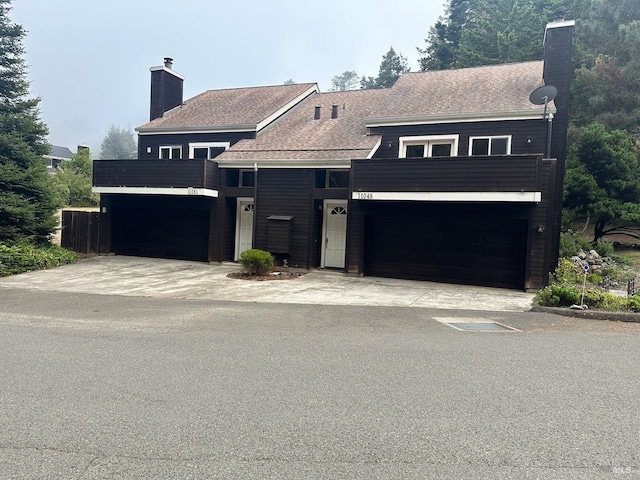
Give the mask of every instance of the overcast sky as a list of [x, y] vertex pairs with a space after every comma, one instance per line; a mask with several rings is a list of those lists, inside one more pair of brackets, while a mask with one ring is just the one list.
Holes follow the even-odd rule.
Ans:
[[185, 100], [207, 89], [279, 84], [290, 78], [297, 82], [318, 82], [322, 91], [328, 91], [331, 77], [352, 69], [361, 75], [376, 76], [382, 57], [390, 46], [408, 58], [412, 70], [418, 70], [416, 47], [423, 47], [429, 29], [443, 12], [443, 0], [323, 0], [310, 2], [289, 0], [239, 0], [222, 2], [218, 0], [14, 0], [10, 18], [27, 30], [25, 44], [32, 96], [40, 96], [42, 117], [50, 129], [49, 143], [75, 149], [78, 144], [88, 144], [97, 159], [101, 142], [111, 124], [132, 129], [148, 121], [150, 67], [162, 64], [163, 56], [174, 57], [174, 70], [185, 76]]

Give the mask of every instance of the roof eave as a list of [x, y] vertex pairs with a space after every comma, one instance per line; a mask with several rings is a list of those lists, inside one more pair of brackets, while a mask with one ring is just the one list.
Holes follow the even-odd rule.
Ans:
[[173, 126], [171, 127], [138, 127], [134, 130], [140, 135], [165, 134], [178, 134], [201, 133], [223, 133], [246, 132], [257, 132], [257, 124], [237, 124], [235, 125], [214, 125], [202, 126], [180, 127]]
[[[544, 109], [537, 109], [535, 110], [501, 111], [485, 112], [461, 113], [409, 116], [387, 117], [373, 117], [365, 119], [365, 123], [368, 128], [388, 126], [397, 126], [448, 123], [463, 123], [487, 121], [526, 120], [544, 119]], [[556, 109], [552, 107], [547, 107], [547, 113], [555, 113]]]

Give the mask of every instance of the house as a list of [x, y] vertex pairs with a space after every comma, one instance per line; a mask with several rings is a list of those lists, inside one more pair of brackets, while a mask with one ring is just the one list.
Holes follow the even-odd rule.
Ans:
[[73, 154], [69, 148], [55, 145], [51, 145], [49, 154], [44, 156], [48, 172], [53, 173], [60, 165], [64, 161], [70, 160]]
[[[567, 127], [571, 44], [574, 22], [556, 21], [546, 27], [544, 60], [457, 70], [403, 74], [390, 89], [321, 93], [316, 84], [306, 84], [212, 90], [183, 102], [183, 77], [173, 70], [171, 58], [151, 70], [151, 97], [150, 122], [138, 128], [139, 154], [136, 160], [94, 160], [94, 191], [101, 194], [101, 251], [123, 254], [210, 261], [233, 261], [249, 247], [270, 251], [276, 258], [306, 268], [332, 268], [358, 274], [530, 289], [543, 287], [557, 259]], [[555, 99], [546, 89], [543, 104], [531, 102], [530, 95], [542, 86], [554, 86]]]

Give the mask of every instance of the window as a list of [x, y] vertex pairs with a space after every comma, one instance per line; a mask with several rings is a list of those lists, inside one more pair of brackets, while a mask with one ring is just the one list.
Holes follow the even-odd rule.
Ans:
[[404, 137], [399, 137], [399, 158], [434, 157], [448, 157], [457, 155], [459, 135], [435, 135], [433, 136], [426, 136]]
[[349, 188], [349, 171], [328, 170], [326, 174], [326, 182], [325, 184], [326, 188]]
[[511, 149], [511, 136], [497, 136], [493, 137], [470, 137], [469, 155], [510, 155]]
[[182, 146], [163, 146], [159, 148], [160, 155], [160, 159], [180, 159], [182, 156]]
[[252, 170], [240, 170], [239, 173], [239, 187], [253, 187], [254, 185], [254, 171]]
[[189, 146], [190, 153], [189, 158], [196, 159], [212, 159], [216, 157], [229, 148], [230, 144], [229, 142], [204, 142], [202, 143], [190, 143]]

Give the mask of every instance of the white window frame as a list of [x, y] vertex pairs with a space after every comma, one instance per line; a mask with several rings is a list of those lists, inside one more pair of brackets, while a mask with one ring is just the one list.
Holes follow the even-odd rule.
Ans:
[[[191, 159], [195, 158], [194, 155], [194, 150], [197, 148], [206, 148], [210, 149], [211, 147], [216, 148], [224, 148], [226, 151], [230, 146], [230, 142], [196, 142], [189, 144], [189, 158]], [[207, 159], [211, 159], [210, 156], [210, 150], [208, 150]]]
[[178, 149], [180, 150], [179, 159], [183, 158], [182, 157], [182, 146], [180, 145], [167, 145], [163, 146], [159, 146], [159, 159], [163, 159], [162, 156], [162, 150], [164, 149], [168, 149], [169, 151], [169, 159], [174, 159], [173, 156], [173, 151], [174, 149]]
[[492, 152], [492, 143], [493, 139], [507, 139], [507, 151], [506, 155], [511, 155], [511, 151], [512, 137], [511, 135], [497, 135], [493, 136], [477, 136], [469, 137], [469, 156], [472, 156], [473, 146], [473, 140], [484, 140], [489, 139], [489, 149], [488, 154], [489, 156], [493, 155]]
[[398, 158], [406, 158], [406, 152], [407, 146], [418, 145], [425, 145], [424, 153], [424, 157], [432, 157], [432, 148], [434, 144], [452, 143], [451, 156], [458, 156], [459, 134], [454, 135], [440, 135], [418, 136], [411, 136], [399, 137], [399, 149]]

